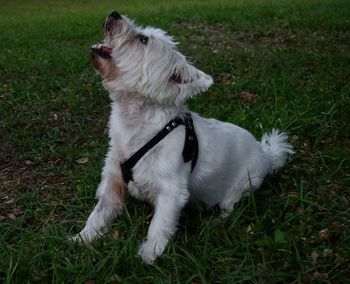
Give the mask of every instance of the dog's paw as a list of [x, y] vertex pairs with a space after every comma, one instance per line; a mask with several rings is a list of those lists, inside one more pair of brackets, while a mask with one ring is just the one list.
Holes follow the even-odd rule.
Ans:
[[80, 233], [73, 236], [70, 236], [68, 239], [73, 242], [77, 243], [81, 243], [88, 244], [92, 242], [94, 240], [99, 236], [99, 233], [95, 230], [93, 228], [85, 227]]
[[154, 264], [154, 262], [159, 254], [157, 254], [157, 250], [159, 251], [156, 244], [154, 243], [148, 242], [146, 241], [139, 247], [138, 254], [143, 260], [146, 264], [150, 265]]
[[69, 236], [68, 239], [70, 241], [76, 243], [81, 243], [83, 241], [80, 235], [81, 234], [77, 234], [73, 236]]

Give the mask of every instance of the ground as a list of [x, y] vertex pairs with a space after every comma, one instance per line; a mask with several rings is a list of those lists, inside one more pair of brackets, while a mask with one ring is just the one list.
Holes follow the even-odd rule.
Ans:
[[[63, 283], [233, 283], [237, 282], [270, 283], [346, 283], [350, 278], [350, 135], [350, 11], [347, 1], [298, 0], [198, 1], [132, 1], [121, 3], [114, 1], [0, 1], [0, 211], [0, 282], [7, 283]], [[297, 153], [280, 174], [267, 180], [261, 189], [250, 197], [242, 200], [227, 221], [214, 225], [219, 210], [206, 208], [186, 209], [181, 219], [179, 231], [168, 246], [164, 254], [153, 267], [145, 266], [136, 255], [138, 245], [146, 233], [153, 212], [150, 206], [131, 199], [126, 205], [125, 214], [111, 226], [109, 233], [90, 247], [76, 246], [65, 238], [80, 231], [94, 203], [94, 195], [107, 147], [106, 127], [109, 109], [109, 100], [89, 62], [89, 47], [102, 39], [101, 23], [108, 12], [113, 10], [128, 15], [144, 25], [152, 25], [165, 29], [180, 42], [179, 48], [198, 67], [214, 77], [215, 84], [208, 92], [191, 100], [188, 107], [208, 117], [213, 117], [243, 126], [257, 137], [274, 127], [288, 132]]]

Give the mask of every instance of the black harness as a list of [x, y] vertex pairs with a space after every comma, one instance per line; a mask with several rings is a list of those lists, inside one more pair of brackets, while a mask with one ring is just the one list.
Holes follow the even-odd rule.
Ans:
[[171, 121], [150, 140], [141, 148], [136, 152], [127, 160], [120, 163], [122, 173], [124, 181], [128, 184], [129, 180], [133, 181], [133, 176], [132, 169], [141, 158], [151, 149], [173, 130], [180, 125], [184, 125], [186, 129], [184, 146], [182, 154], [184, 162], [186, 163], [192, 160], [191, 167], [192, 172], [194, 168], [198, 157], [198, 141], [193, 125], [193, 121], [190, 113], [185, 113], [183, 118], [181, 117], [177, 117]]

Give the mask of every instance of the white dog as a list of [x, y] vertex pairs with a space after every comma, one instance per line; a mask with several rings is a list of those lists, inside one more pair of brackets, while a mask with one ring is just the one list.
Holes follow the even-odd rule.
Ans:
[[[107, 225], [122, 212], [124, 201], [128, 193], [137, 198], [149, 201], [155, 208], [154, 215], [149, 228], [146, 241], [140, 246], [138, 253], [146, 263], [152, 263], [163, 251], [175, 231], [181, 211], [189, 200], [200, 201], [212, 206], [217, 204], [225, 215], [231, 212], [244, 193], [259, 188], [265, 176], [272, 173], [284, 165], [289, 154], [293, 154], [293, 148], [287, 141], [287, 135], [274, 130], [269, 134], [264, 134], [261, 142], [257, 141], [249, 132], [235, 125], [201, 117], [197, 114], [189, 112], [183, 104], [188, 98], [208, 89], [213, 82], [211, 77], [192, 66], [178, 50], [171, 37], [161, 30], [149, 27], [143, 28], [137, 26], [125, 16], [112, 12], [104, 23], [105, 38], [103, 44], [92, 45], [92, 61], [98, 73], [102, 76], [105, 89], [110, 93], [112, 108], [109, 124], [110, 145], [102, 175], [102, 180], [97, 191], [98, 203], [90, 215], [83, 230], [72, 239], [89, 243], [105, 232]], [[138, 151], [147, 143], [146, 149], [141, 149], [142, 155]]]

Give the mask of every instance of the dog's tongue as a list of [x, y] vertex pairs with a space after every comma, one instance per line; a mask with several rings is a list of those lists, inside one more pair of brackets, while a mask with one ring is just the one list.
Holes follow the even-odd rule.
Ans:
[[95, 53], [105, 58], [111, 58], [112, 48], [104, 46], [101, 44], [95, 44], [91, 46], [91, 50]]

